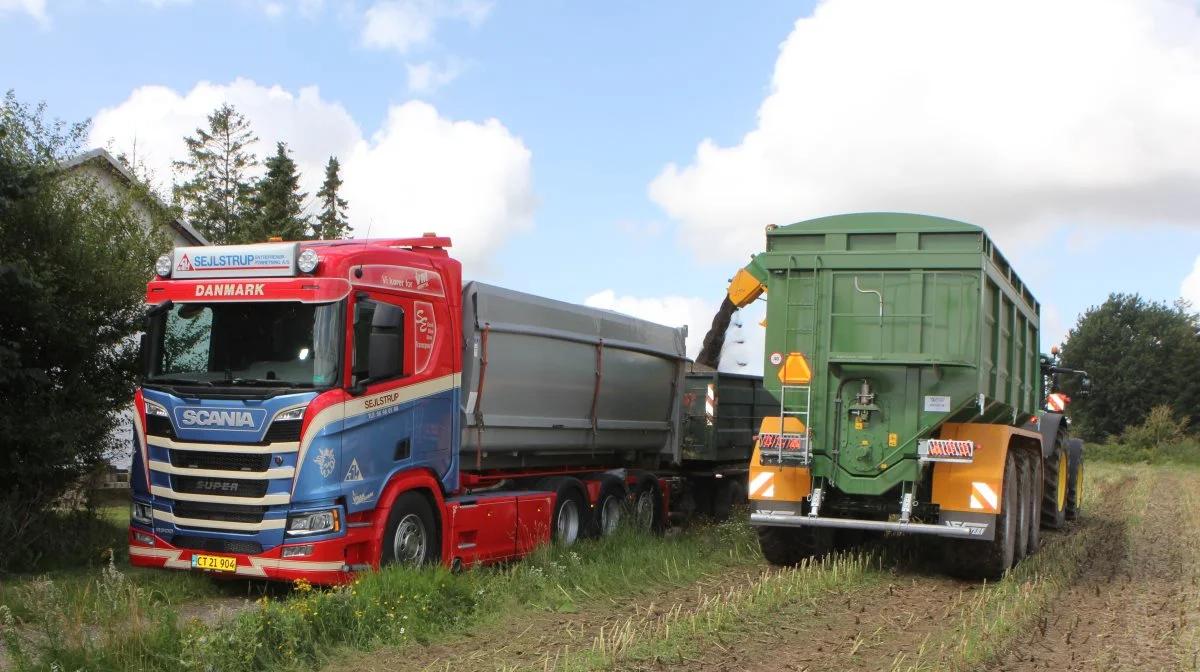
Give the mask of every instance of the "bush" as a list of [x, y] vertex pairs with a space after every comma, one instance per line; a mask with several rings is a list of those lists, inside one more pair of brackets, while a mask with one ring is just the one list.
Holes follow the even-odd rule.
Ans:
[[62, 169], [62, 161], [79, 151], [86, 124], [47, 123], [43, 105], [32, 111], [9, 92], [0, 111], [0, 447], [0, 538], [0, 571], [28, 568], [38, 555], [25, 552], [25, 547], [52, 533], [70, 541], [72, 529], [47, 527], [53, 522], [50, 506], [115, 451], [116, 412], [132, 401], [137, 349], [132, 345], [141, 325], [141, 306], [155, 255], [169, 243], [160, 227], [146, 225], [129, 197], [114, 197], [92, 178]]

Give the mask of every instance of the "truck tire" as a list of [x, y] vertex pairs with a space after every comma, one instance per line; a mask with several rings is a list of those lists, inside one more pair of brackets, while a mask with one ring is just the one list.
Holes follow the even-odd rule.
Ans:
[[1006, 457], [1002, 494], [1001, 512], [996, 516], [995, 533], [992, 541], [983, 542], [952, 538], [946, 546], [950, 572], [963, 578], [999, 581], [1014, 562], [1020, 503], [1016, 450], [1009, 450]]
[[657, 478], [650, 474], [645, 474], [640, 478], [635, 486], [630, 499], [630, 509], [629, 514], [639, 529], [647, 530], [655, 534], [661, 534], [665, 529], [665, 513], [663, 509], [663, 495]]
[[1033, 469], [1031, 462], [1035, 457], [1031, 452], [1019, 449], [1009, 449], [1016, 453], [1018, 469], [1019, 514], [1018, 521], [1012, 567], [1028, 554], [1029, 530], [1032, 521], [1034, 508], [1039, 504], [1035, 497], [1036, 493], [1032, 479]]
[[794, 566], [806, 558], [818, 559], [830, 552], [833, 542], [833, 528], [758, 526], [758, 535], [761, 552], [770, 565], [781, 566]]
[[580, 481], [572, 477], [556, 476], [539, 481], [538, 489], [550, 491], [556, 494], [551, 520], [551, 542], [570, 546], [584, 535], [590, 519], [588, 512], [586, 490]]
[[426, 497], [415, 491], [407, 491], [396, 498], [389, 514], [382, 542], [380, 566], [396, 564], [418, 567], [440, 562], [440, 541], [433, 511]]
[[1083, 443], [1081, 439], [1073, 438], [1068, 440], [1068, 469], [1066, 507], [1065, 516], [1067, 520], [1076, 520], [1080, 518], [1081, 510], [1084, 456], [1083, 451]]
[[1068, 463], [1067, 446], [1060, 433], [1056, 437], [1053, 453], [1045, 459], [1044, 467], [1043, 490], [1041, 509], [1042, 527], [1047, 529], [1058, 530], [1064, 528], [1066, 519], [1065, 510], [1067, 487]]
[[742, 475], [724, 478], [719, 480], [713, 509], [713, 517], [715, 521], [720, 522], [727, 520], [733, 508], [744, 504], [747, 500], [746, 487]]
[[601, 482], [596, 504], [585, 535], [592, 538], [609, 536], [617, 530], [620, 523], [622, 513], [628, 494], [624, 483], [620, 478], [610, 474], [605, 474], [598, 478]]

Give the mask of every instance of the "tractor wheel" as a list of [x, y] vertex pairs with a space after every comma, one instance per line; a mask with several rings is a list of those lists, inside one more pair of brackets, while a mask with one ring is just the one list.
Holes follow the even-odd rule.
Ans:
[[1053, 453], [1044, 460], [1043, 494], [1041, 508], [1042, 528], [1058, 530], [1065, 526], [1066, 518], [1066, 504], [1068, 468], [1068, 452], [1066, 443], [1059, 434], [1055, 441]]
[[1071, 520], [1076, 520], [1080, 518], [1082, 497], [1084, 457], [1082, 439], [1072, 439], [1068, 440], [1068, 467], [1066, 507], [1066, 519]]
[[763, 556], [770, 564], [778, 566], [794, 566], [806, 558], [819, 559], [831, 550], [833, 539], [833, 528], [793, 527], [785, 527], [764, 526], [758, 528], [758, 535]]
[[1017, 532], [1020, 515], [1020, 500], [1016, 450], [1011, 450], [1007, 453], [1001, 497], [1001, 511], [996, 517], [993, 541], [984, 542], [961, 539], [951, 539], [945, 547], [949, 573], [965, 578], [999, 581], [1014, 562]]

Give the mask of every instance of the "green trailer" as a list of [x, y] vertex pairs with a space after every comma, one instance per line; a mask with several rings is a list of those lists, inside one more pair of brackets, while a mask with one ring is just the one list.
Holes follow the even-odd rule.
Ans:
[[756, 435], [764, 417], [770, 414], [779, 404], [764, 388], [762, 376], [723, 372], [690, 362], [685, 377], [680, 455], [681, 469], [691, 475], [692, 489], [680, 494], [685, 501], [684, 509], [711, 515], [719, 521], [727, 518], [732, 507], [746, 503], [749, 460], [754, 448]]
[[764, 555], [775, 564], [789, 564], [870, 533], [911, 533], [943, 538], [956, 569], [995, 578], [1039, 546], [1039, 529], [1061, 527], [1067, 512], [1079, 509], [1067, 496], [1082, 470], [1082, 455], [1069, 443], [1058, 398], [1053, 412], [1046, 411], [1048, 382], [1061, 371], [1054, 360], [1039, 353], [1040, 304], [981, 227], [940, 217], [895, 213], [836, 215], [767, 229], [765, 249], [730, 282], [729, 298], [738, 308], [766, 294], [767, 311], [764, 386], [776, 405], [760, 427], [750, 466], [751, 523], [758, 526]]

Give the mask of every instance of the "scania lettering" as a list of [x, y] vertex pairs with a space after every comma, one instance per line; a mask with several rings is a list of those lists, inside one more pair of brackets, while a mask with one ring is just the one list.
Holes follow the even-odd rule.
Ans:
[[[135, 419], [130, 556], [133, 565], [247, 577], [331, 584], [391, 563], [441, 563], [453, 568], [520, 558], [539, 546], [611, 534], [621, 518], [656, 532], [695, 512], [722, 518], [745, 497], [754, 432], [771, 406], [760, 377], [725, 373], [694, 365], [685, 355], [686, 326], [669, 327], [602, 310], [463, 280], [461, 264], [449, 255], [450, 239], [431, 235], [397, 240], [314, 241], [175, 250], [159, 259], [147, 291], [147, 322], [142, 345], [143, 380], [134, 400]], [[253, 268], [267, 258], [273, 268]]]

